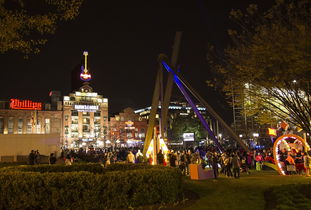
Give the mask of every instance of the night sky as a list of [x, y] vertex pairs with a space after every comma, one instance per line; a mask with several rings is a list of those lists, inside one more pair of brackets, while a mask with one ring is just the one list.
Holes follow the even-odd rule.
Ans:
[[0, 78], [0, 99], [18, 98], [23, 99], [30, 99], [36, 101], [49, 101], [48, 93], [52, 90], [60, 90], [64, 96], [71, 92], [71, 72], [84, 59], [82, 54], [85, 49], [89, 52], [89, 66], [93, 78], [91, 85], [95, 91], [109, 99], [109, 115], [120, 112], [124, 108], [128, 107], [139, 108], [150, 106], [157, 67], [157, 57], [159, 53], [164, 53], [170, 56], [176, 31], [183, 31], [178, 63], [181, 67], [181, 71], [184, 76], [193, 86], [221, 115], [230, 120], [230, 110], [225, 106], [221, 97], [206, 86], [205, 82], [210, 76], [206, 58], [207, 44], [213, 44], [220, 51], [228, 44], [227, 29], [232, 26], [228, 18], [229, 11], [233, 8], [245, 9], [249, 3], [257, 3], [262, 9], [272, 4], [272, 0], [203, 0], [181, 1], [176, 0], [138, 1], [109, 1], [109, 5], [106, 1], [85, 0], [79, 15], [74, 21], [61, 23], [55, 34], [50, 37], [48, 43], [43, 48], [40, 54], [32, 56], [26, 61], [20, 54], [9, 53], [0, 56], [2, 76]]

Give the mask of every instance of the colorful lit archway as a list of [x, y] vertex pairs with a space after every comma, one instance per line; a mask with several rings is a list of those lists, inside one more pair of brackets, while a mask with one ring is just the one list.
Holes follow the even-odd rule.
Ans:
[[289, 152], [292, 150], [297, 150], [302, 152], [311, 150], [310, 149], [310, 147], [308, 144], [304, 139], [299, 136], [292, 134], [287, 134], [279, 137], [275, 142], [273, 148], [273, 152], [275, 163], [280, 174], [281, 175], [286, 175], [285, 164], [280, 160], [281, 156], [280, 153], [282, 153], [282, 150]]

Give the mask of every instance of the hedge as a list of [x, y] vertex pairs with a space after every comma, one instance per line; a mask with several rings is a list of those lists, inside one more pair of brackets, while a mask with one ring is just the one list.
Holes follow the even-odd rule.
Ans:
[[103, 173], [105, 170], [103, 166], [101, 164], [97, 163], [84, 163], [82, 164], [64, 165], [59, 164], [51, 165], [46, 164], [34, 165], [29, 165], [13, 166], [7, 167], [0, 169], [0, 173], [2, 171], [14, 171], [33, 172], [38, 172], [42, 173], [51, 172], [71, 172], [86, 171], [94, 173]]
[[11, 166], [0, 169], [0, 173], [2, 171], [14, 171], [35, 172], [45, 173], [48, 172], [71, 172], [86, 171], [94, 173], [103, 173], [109, 171], [129, 170], [146, 169], [162, 167], [163, 166], [153, 166], [148, 164], [142, 163], [138, 164], [118, 163], [112, 164], [105, 168], [104, 168], [102, 164], [96, 163], [74, 163], [76, 164], [66, 166], [66, 165], [57, 164], [53, 165], [44, 164], [36, 165], [29, 165]]
[[0, 173], [0, 209], [100, 209], [123, 208], [160, 203], [172, 203], [179, 199], [182, 191], [182, 177], [179, 170], [166, 167], [155, 167], [147, 170], [143, 169], [121, 171], [108, 171], [102, 174], [83, 171], [77, 172], [49, 173], [11, 171], [4, 171]]
[[265, 192], [266, 204], [266, 209], [281, 210], [294, 210], [307, 209], [311, 209], [311, 184], [292, 184], [290, 185], [283, 185], [271, 188]]

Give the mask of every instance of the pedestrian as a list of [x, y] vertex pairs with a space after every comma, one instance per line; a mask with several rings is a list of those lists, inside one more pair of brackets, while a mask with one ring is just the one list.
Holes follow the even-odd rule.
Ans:
[[52, 153], [51, 152], [49, 159], [49, 164], [55, 164], [56, 162], [56, 156]]
[[35, 154], [34, 150], [31, 150], [31, 151], [28, 156], [28, 161], [30, 165], [34, 165], [35, 163]]
[[135, 157], [133, 153], [131, 152], [133, 151], [129, 151], [128, 156], [127, 154], [127, 158], [126, 158], [128, 163], [135, 163]]
[[169, 156], [169, 162], [171, 167], [176, 167], [176, 156], [174, 152], [175, 151], [171, 151], [170, 155]]
[[69, 154], [67, 154], [65, 160], [65, 164], [66, 166], [71, 165], [72, 165], [71, 158]]
[[311, 151], [309, 151], [309, 154], [307, 151], [304, 157], [304, 165], [306, 169], [306, 176], [309, 176], [307, 177], [311, 176], [311, 158], [310, 154], [311, 156]]
[[235, 152], [232, 156], [232, 162], [233, 172], [234, 178], [240, 178], [240, 160], [237, 154]]
[[34, 164], [40, 164], [40, 154], [38, 150], [35, 151], [35, 155], [34, 162], [35, 160]]
[[218, 173], [218, 161], [219, 163], [217, 152], [215, 152], [212, 156], [212, 160], [211, 158], [212, 163], [212, 167], [214, 175], [214, 178], [217, 179], [219, 171]]
[[164, 156], [161, 149], [160, 149], [157, 155], [157, 161], [159, 165], [163, 165], [164, 163]]
[[259, 152], [255, 158], [256, 162], [256, 169], [257, 171], [261, 171], [262, 169], [262, 164], [263, 158], [261, 154]]

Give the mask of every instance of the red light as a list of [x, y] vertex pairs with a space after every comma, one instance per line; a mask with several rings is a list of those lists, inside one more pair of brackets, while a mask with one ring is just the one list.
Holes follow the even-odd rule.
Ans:
[[10, 108], [13, 109], [32, 110], [42, 110], [42, 103], [38, 102], [33, 102], [29, 100], [10, 99], [11, 103], [10, 104]]

